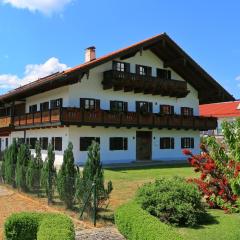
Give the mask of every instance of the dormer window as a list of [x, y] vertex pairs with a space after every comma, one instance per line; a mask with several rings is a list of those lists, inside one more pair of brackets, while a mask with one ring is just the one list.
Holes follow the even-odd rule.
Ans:
[[145, 75], [150, 76], [152, 75], [152, 68], [150, 67], [145, 66], [141, 65], [136, 65], [136, 74], [142, 75], [143, 76], [147, 76]]
[[113, 70], [121, 72], [130, 72], [130, 65], [129, 63], [114, 61], [113, 64]]
[[168, 80], [171, 79], [171, 71], [169, 70], [163, 69], [159, 69], [158, 67], [157, 72], [157, 77], [161, 78], [162, 79]]

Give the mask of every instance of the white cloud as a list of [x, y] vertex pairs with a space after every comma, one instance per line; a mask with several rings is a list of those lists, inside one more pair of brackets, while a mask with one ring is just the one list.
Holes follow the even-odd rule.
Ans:
[[34, 12], [38, 11], [43, 13], [49, 15], [54, 12], [58, 12], [63, 10], [64, 6], [71, 2], [73, 0], [0, 0], [1, 1], [6, 4], [9, 4], [13, 6], [14, 7], [22, 9], [27, 9], [32, 12]]
[[238, 87], [240, 87], [240, 75], [235, 78], [239, 83], [238, 82]]
[[38, 79], [57, 72], [61, 72], [67, 69], [68, 67], [66, 64], [60, 63], [59, 59], [53, 57], [49, 59], [44, 63], [42, 64], [30, 64], [26, 65], [24, 75], [22, 78], [16, 75], [10, 74], [4, 74], [0, 75], [0, 89], [12, 89], [21, 86]]

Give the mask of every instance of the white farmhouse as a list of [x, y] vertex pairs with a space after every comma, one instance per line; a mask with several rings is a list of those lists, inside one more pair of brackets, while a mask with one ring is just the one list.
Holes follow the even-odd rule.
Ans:
[[134, 161], [169, 160], [183, 160], [182, 148], [189, 148], [195, 153], [199, 153], [200, 131], [215, 129], [217, 122], [215, 117], [199, 117], [199, 104], [221, 101], [231, 101], [235, 99], [210, 76], [165, 33], [164, 33], [101, 57], [96, 58], [94, 47], [86, 48], [85, 63], [65, 71], [45, 77], [0, 96], [0, 126], [1, 150], [8, 146], [14, 138], [30, 144], [32, 150], [38, 138], [42, 145], [44, 158], [46, 156], [48, 143], [53, 142], [56, 156], [56, 164], [61, 164], [63, 157], [63, 153], [67, 146], [68, 142], [72, 141], [74, 148], [74, 155], [76, 163], [82, 163], [86, 160], [88, 147], [94, 139], [100, 143], [101, 153], [101, 159], [103, 163], [126, 163]]

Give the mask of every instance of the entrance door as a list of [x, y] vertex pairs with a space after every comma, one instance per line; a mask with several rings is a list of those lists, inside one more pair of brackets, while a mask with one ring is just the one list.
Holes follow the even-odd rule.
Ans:
[[137, 131], [136, 134], [136, 156], [137, 160], [151, 160], [152, 156], [152, 132], [150, 131]]

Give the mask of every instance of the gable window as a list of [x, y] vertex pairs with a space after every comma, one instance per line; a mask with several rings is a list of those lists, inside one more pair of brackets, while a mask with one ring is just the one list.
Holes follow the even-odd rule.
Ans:
[[93, 99], [89, 98], [81, 98], [80, 101], [80, 107], [85, 110], [93, 110], [100, 109], [100, 100]]
[[119, 71], [122, 72], [130, 72], [130, 64], [128, 63], [123, 62], [113, 61], [113, 70]]
[[35, 149], [36, 143], [37, 142], [37, 138], [29, 138], [29, 141], [30, 149]]
[[35, 105], [30, 105], [29, 108], [29, 113], [32, 113], [37, 112], [37, 104], [33, 104]]
[[128, 110], [128, 104], [127, 102], [119, 101], [110, 101], [110, 110], [114, 112], [127, 112]]
[[186, 137], [185, 138], [181, 138], [181, 148], [194, 148], [194, 138]]
[[140, 65], [136, 65], [136, 74], [142, 75], [143, 76], [147, 76], [145, 75], [150, 76], [152, 75], [152, 68], [147, 66]]
[[152, 113], [152, 103], [150, 102], [141, 101], [137, 101], [136, 104], [136, 111], [142, 113]]
[[174, 106], [168, 105], [160, 105], [160, 114], [167, 115], [173, 115], [174, 113]]
[[42, 150], [47, 150], [48, 148], [48, 137], [41, 137], [40, 139], [40, 143]]
[[181, 107], [181, 115], [186, 116], [193, 116], [193, 108], [185, 107]]
[[100, 144], [100, 137], [80, 137], [80, 151], [87, 151], [88, 149], [91, 145], [93, 141], [95, 141]]
[[49, 102], [42, 102], [44, 103], [40, 103], [40, 111], [48, 111], [49, 109]]
[[53, 149], [56, 151], [62, 151], [62, 137], [52, 137], [52, 141]]
[[162, 137], [164, 138], [160, 138], [160, 149], [174, 149], [174, 138], [166, 137]]
[[62, 107], [63, 101], [63, 99], [61, 98], [53, 100], [50, 101], [51, 110], [52, 109]]
[[128, 138], [118, 137], [110, 137], [109, 140], [109, 148], [111, 151], [118, 150], [128, 150]]
[[161, 78], [162, 79], [168, 80], [171, 79], [171, 71], [169, 70], [163, 69], [159, 69], [158, 67], [157, 72], [157, 77]]

